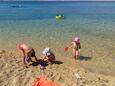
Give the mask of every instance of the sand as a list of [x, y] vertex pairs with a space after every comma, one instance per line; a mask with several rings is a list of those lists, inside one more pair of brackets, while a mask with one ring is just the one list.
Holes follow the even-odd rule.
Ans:
[[[50, 79], [55, 82], [60, 84], [60, 86], [115, 86], [115, 76], [107, 75], [99, 73], [93, 72], [90, 71], [85, 69], [80, 65], [81, 61], [79, 60], [75, 61], [72, 59], [69, 60], [69, 63], [66, 59], [62, 59], [62, 61], [58, 59], [57, 59], [55, 63], [52, 65], [48, 65], [44, 71], [44, 75], [45, 75]], [[19, 52], [9, 51], [1, 50], [0, 53], [0, 86], [32, 86], [32, 83], [36, 77], [38, 77], [43, 74], [40, 70], [39, 67], [40, 66], [30, 66], [29, 68], [25, 68], [21, 61], [22, 61], [22, 57]]]

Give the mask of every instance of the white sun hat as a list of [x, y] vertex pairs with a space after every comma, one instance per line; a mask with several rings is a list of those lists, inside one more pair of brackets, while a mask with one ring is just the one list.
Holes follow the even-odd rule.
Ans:
[[50, 50], [52, 49], [48, 48], [45, 48], [42, 53], [45, 54], [46, 54], [50, 55], [51, 51]]

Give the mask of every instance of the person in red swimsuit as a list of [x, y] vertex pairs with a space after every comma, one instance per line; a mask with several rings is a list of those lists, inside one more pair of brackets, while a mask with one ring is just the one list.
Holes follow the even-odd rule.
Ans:
[[[18, 50], [24, 55], [23, 62], [26, 67], [29, 67], [30, 63], [29, 65], [29, 62], [33, 63], [34, 62], [37, 62], [37, 58], [35, 54], [35, 52], [33, 48], [25, 44], [21, 44], [17, 46]], [[34, 61], [33, 61], [33, 57], [34, 57]]]

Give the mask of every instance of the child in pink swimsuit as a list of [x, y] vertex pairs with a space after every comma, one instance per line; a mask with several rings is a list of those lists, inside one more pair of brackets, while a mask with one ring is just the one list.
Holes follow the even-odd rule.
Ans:
[[80, 40], [80, 38], [76, 36], [69, 46], [68, 45], [65, 49], [66, 52], [71, 45], [73, 48], [73, 58], [76, 59], [77, 59], [78, 55], [79, 57], [81, 47]]

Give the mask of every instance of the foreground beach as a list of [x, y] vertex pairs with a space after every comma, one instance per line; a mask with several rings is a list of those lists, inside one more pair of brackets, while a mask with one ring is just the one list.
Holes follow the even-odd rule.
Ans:
[[[45, 74], [47, 77], [55, 82], [60, 84], [62, 86], [114, 86], [115, 84], [115, 76], [108, 75], [96, 73], [90, 71], [85, 69], [80, 66], [80, 62], [78, 59], [77, 63], [72, 60], [73, 59], [68, 60], [73, 64], [69, 64], [66, 60], [67, 59], [60, 61], [58, 58], [56, 62], [56, 63], [52, 65], [49, 65], [46, 67]], [[1, 51], [0, 52], [0, 82], [0, 86], [32, 86], [32, 83], [36, 77], [39, 77], [41, 75], [40, 70], [38, 66], [31, 66], [30, 68], [26, 68], [21, 64], [22, 56], [20, 56], [20, 54], [16, 52], [10, 52], [3, 50]]]

